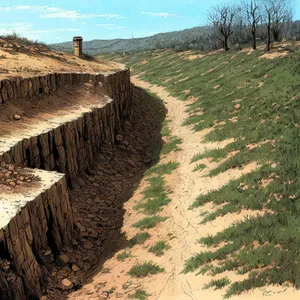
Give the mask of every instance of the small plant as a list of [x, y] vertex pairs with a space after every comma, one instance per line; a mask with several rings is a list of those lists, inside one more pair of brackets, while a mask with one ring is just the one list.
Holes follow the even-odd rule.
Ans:
[[129, 247], [131, 248], [135, 245], [140, 244], [138, 245], [144, 244], [146, 240], [150, 238], [152, 236], [147, 232], [140, 232], [136, 234], [133, 238], [129, 240]]
[[114, 287], [113, 287], [109, 290], [108, 291], [109, 294], [113, 294], [115, 292], [116, 288]]
[[167, 174], [171, 174], [179, 165], [179, 163], [177, 162], [169, 162], [165, 164], [158, 164], [147, 170], [144, 174], [146, 176], [148, 176], [154, 173], [161, 176]]
[[171, 122], [169, 120], [165, 120], [163, 123], [163, 126], [161, 131], [161, 135], [164, 137], [168, 137], [170, 136], [170, 132], [168, 124]]
[[170, 246], [164, 241], [158, 241], [155, 245], [150, 247], [148, 251], [153, 253], [157, 256], [162, 256], [166, 250], [170, 249]]
[[155, 214], [161, 211], [163, 206], [166, 206], [171, 200], [168, 198], [167, 193], [165, 190], [165, 181], [163, 177], [161, 176], [154, 176], [156, 177], [149, 178], [148, 181], [150, 182], [150, 186], [143, 191], [144, 197], [144, 199], [134, 207], [134, 209], [141, 210], [144, 214], [151, 215]]
[[146, 300], [149, 296], [152, 296], [145, 291], [140, 289], [137, 290], [136, 290], [134, 294], [131, 294], [127, 297], [130, 299]]
[[172, 137], [163, 147], [161, 153], [163, 154], [167, 154], [174, 151], [175, 152], [180, 151], [181, 149], [178, 145], [183, 143], [182, 139], [177, 137]]
[[215, 287], [214, 289], [216, 290], [224, 288], [226, 285], [230, 284], [230, 280], [226, 277], [216, 280], [213, 280], [209, 283], [206, 285], [205, 285], [204, 289], [207, 289], [211, 287]]
[[123, 252], [117, 255], [117, 260], [119, 261], [123, 261], [127, 258], [128, 258], [132, 257], [131, 252], [129, 252], [123, 251]]
[[145, 262], [142, 264], [138, 264], [134, 266], [129, 270], [128, 274], [133, 277], [145, 277], [151, 274], [151, 275], [159, 273], [164, 272], [164, 268], [162, 268], [155, 264], [151, 262]]
[[205, 164], [197, 164], [197, 165], [193, 170], [193, 172], [200, 171], [201, 171], [207, 167]]
[[149, 229], [154, 227], [159, 223], [164, 221], [168, 218], [167, 217], [153, 216], [151, 217], [146, 217], [142, 219], [134, 224], [133, 223], [133, 227], [138, 228], [142, 229], [140, 230]]

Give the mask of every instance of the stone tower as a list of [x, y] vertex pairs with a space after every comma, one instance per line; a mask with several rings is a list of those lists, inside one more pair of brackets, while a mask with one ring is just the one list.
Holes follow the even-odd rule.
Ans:
[[75, 36], [74, 38], [73, 36], [74, 51], [74, 55], [78, 57], [81, 57], [82, 55], [82, 44], [83, 38], [79, 36]]

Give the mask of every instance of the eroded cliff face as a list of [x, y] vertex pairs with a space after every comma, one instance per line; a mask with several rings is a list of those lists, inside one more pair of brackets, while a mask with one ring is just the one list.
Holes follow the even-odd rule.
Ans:
[[[21, 133], [18, 138], [12, 139], [8, 138], [9, 132], [2, 133], [4, 138], [1, 146], [0, 159], [2, 170], [0, 178], [4, 192], [0, 192], [0, 211], [2, 216], [6, 216], [6, 222], [1, 223], [0, 236], [0, 299], [24, 299], [32, 297], [40, 298], [42, 294], [41, 285], [44, 279], [45, 270], [63, 247], [71, 245], [74, 225], [69, 196], [68, 187], [72, 187], [79, 173], [86, 171], [91, 168], [97, 155], [104, 144], [114, 144], [118, 133], [126, 118], [130, 117], [131, 111], [132, 89], [129, 69], [108, 75], [98, 74], [83, 74], [79, 73], [55, 74], [30, 78], [14, 78], [0, 82], [0, 109], [4, 109], [10, 103], [22, 107], [22, 101], [39, 101], [39, 98], [50, 99], [66, 86], [73, 87], [89, 84], [94, 90], [101, 87], [102, 103], [95, 103], [85, 110], [79, 116], [70, 118], [65, 122], [45, 128], [33, 136], [22, 138], [22, 128], [18, 129]], [[20, 179], [27, 178], [25, 174], [34, 174], [35, 182]], [[49, 255], [53, 258], [47, 262]], [[27, 125], [24, 119], [24, 127]], [[34, 170], [25, 168], [35, 168]]]

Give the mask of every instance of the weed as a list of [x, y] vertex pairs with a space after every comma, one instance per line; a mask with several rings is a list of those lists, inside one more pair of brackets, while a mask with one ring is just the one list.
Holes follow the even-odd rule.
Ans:
[[161, 153], [162, 154], [167, 154], [174, 151], [180, 151], [181, 149], [178, 145], [183, 143], [182, 139], [177, 137], [172, 137], [163, 147]]
[[170, 136], [170, 132], [168, 124], [170, 123], [170, 120], [164, 120], [163, 125], [161, 132], [162, 137], [168, 137]]
[[133, 277], [145, 277], [151, 274], [151, 275], [159, 273], [164, 272], [164, 268], [162, 268], [155, 264], [151, 262], [143, 262], [145, 263], [135, 265], [129, 270], [128, 274]]
[[212, 280], [209, 284], [205, 285], [205, 287], [203, 288], [207, 289], [211, 287], [214, 287], [215, 290], [224, 288], [226, 285], [230, 284], [230, 280], [226, 277], [216, 280]]
[[128, 245], [131, 249], [134, 245], [140, 244], [138, 245], [144, 244], [146, 240], [147, 240], [152, 236], [147, 232], [140, 232], [136, 234], [133, 238], [128, 241]]
[[207, 167], [205, 164], [197, 164], [197, 165], [193, 170], [193, 172], [200, 171], [201, 171]]
[[155, 245], [150, 247], [148, 250], [148, 251], [153, 253], [157, 256], [162, 256], [166, 250], [170, 249], [170, 246], [164, 241], [158, 241]]
[[140, 230], [149, 229], [154, 227], [159, 223], [164, 221], [168, 218], [167, 217], [153, 216], [151, 217], [146, 217], [142, 219], [134, 224], [133, 223], [133, 227], [138, 228], [142, 229]]
[[114, 287], [112, 287], [108, 292], [109, 294], [113, 294], [115, 292], [116, 288]]
[[137, 210], [142, 210], [142, 212], [148, 215], [152, 215], [157, 213], [161, 211], [163, 206], [165, 206], [171, 201], [168, 197], [166, 192], [165, 191], [165, 187], [164, 178], [161, 176], [154, 176], [156, 177], [149, 178], [148, 181], [150, 182], [150, 186], [143, 191], [144, 197], [144, 199], [133, 208]]
[[129, 294], [128, 298], [131, 299], [145, 300], [150, 296], [152, 296], [145, 291], [140, 289], [139, 289], [134, 292], [136, 293], [130, 294]]
[[130, 252], [123, 251], [123, 252], [117, 255], [117, 260], [119, 261], [123, 261], [127, 258], [133, 257], [132, 256]]
[[169, 162], [165, 164], [158, 164], [147, 170], [144, 174], [145, 176], [149, 176], [154, 173], [161, 176], [167, 174], [171, 174], [179, 165], [179, 163], [177, 162]]

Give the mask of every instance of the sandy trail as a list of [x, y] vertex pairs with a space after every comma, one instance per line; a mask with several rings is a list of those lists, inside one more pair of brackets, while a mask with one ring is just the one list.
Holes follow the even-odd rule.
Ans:
[[[132, 289], [142, 288], [152, 295], [147, 299], [196, 299], [223, 299], [224, 290], [213, 291], [212, 289], [203, 289], [204, 285], [215, 279], [227, 276], [233, 281], [244, 278], [231, 272], [227, 272], [213, 278], [206, 275], [197, 275], [193, 273], [183, 274], [184, 262], [195, 253], [206, 250], [206, 248], [196, 242], [199, 238], [216, 233], [228, 227], [236, 221], [243, 220], [248, 213], [227, 215], [204, 225], [200, 225], [201, 218], [199, 214], [205, 209], [212, 209], [211, 205], [193, 211], [188, 209], [198, 195], [221, 187], [233, 179], [239, 178], [242, 174], [253, 171], [258, 167], [254, 161], [240, 170], [231, 170], [212, 178], [203, 176], [217, 165], [208, 163], [208, 167], [201, 172], [191, 172], [196, 164], [190, 164], [193, 155], [211, 148], [223, 148], [233, 140], [229, 140], [217, 143], [203, 143], [203, 138], [209, 132], [208, 128], [195, 134], [189, 126], [182, 126], [182, 123], [189, 114], [186, 112], [188, 101], [182, 101], [170, 96], [168, 92], [161, 87], [152, 85], [139, 79], [136, 75], [131, 81], [136, 85], [158, 95], [164, 102], [168, 110], [167, 119], [171, 121], [169, 125], [172, 135], [182, 138], [183, 142], [180, 146], [183, 150], [172, 154], [172, 160], [176, 160], [180, 165], [173, 174], [166, 177], [167, 184], [171, 187], [172, 192], [169, 196], [172, 200], [160, 215], [169, 217], [166, 221], [147, 231], [151, 234], [151, 239], [144, 245], [135, 247], [132, 251], [134, 257], [124, 262], [117, 261], [116, 255], [105, 263], [104, 267], [110, 269], [108, 274], [98, 273], [92, 281], [70, 297], [72, 299], [98, 299], [92, 291], [100, 284], [104, 282], [109, 282], [109, 287], [114, 287], [116, 292], [110, 295], [109, 299], [126, 298], [127, 291], [122, 290], [122, 285], [126, 282], [132, 282]], [[293, 299], [299, 299], [300, 294], [291, 289], [283, 287], [265, 287], [230, 299], [265, 299], [266, 295], [274, 299], [285, 299], [289, 297]], [[125, 205], [126, 212], [124, 225], [123, 229], [129, 238], [138, 231], [131, 225], [141, 218], [132, 208], [141, 197], [141, 191], [146, 187], [144, 179], [135, 194]], [[165, 268], [165, 272], [144, 278], [134, 279], [126, 274], [132, 265], [146, 260], [151, 260]], [[161, 239], [167, 240], [171, 247], [162, 257], [155, 257], [147, 251], [148, 246]], [[168, 238], [168, 234], [172, 234], [177, 238]]]
[[[176, 171], [177, 178], [176, 184], [172, 186], [172, 201], [166, 209], [171, 220], [168, 224], [168, 230], [176, 235], [177, 239], [173, 242], [171, 250], [167, 251], [164, 257], [164, 265], [171, 264], [168, 268], [173, 270], [164, 283], [154, 280], [147, 290], [151, 292], [155, 290], [159, 291], [154, 298], [157, 299], [222, 299], [223, 291], [203, 290], [203, 285], [210, 281], [209, 276], [196, 276], [195, 273], [182, 274], [185, 261], [195, 253], [205, 249], [197, 243], [198, 239], [209, 234], [214, 234], [235, 222], [244, 218], [247, 214], [235, 215], [229, 215], [204, 225], [198, 224], [201, 220], [199, 216], [200, 210], [192, 211], [188, 209], [195, 199], [200, 194], [205, 193], [211, 190], [220, 188], [231, 180], [239, 177], [244, 173], [250, 172], [256, 169], [257, 165], [254, 163], [248, 165], [242, 170], [231, 170], [213, 178], [206, 177], [202, 177], [208, 170], [204, 173], [192, 172], [194, 165], [189, 164], [193, 155], [211, 148], [224, 148], [230, 141], [226, 141], [219, 143], [203, 143], [202, 140], [209, 130], [194, 133], [189, 126], [182, 126], [182, 122], [189, 116], [186, 111], [188, 102], [180, 101], [175, 98], [170, 96], [168, 92], [161, 87], [152, 85], [146, 82], [139, 80], [138, 77], [133, 77], [132, 82], [136, 85], [148, 90], [156, 94], [163, 99], [168, 110], [167, 118], [171, 120], [170, 127], [172, 135], [178, 136], [182, 138], [184, 142], [180, 146], [183, 150], [178, 153], [177, 160], [180, 164]], [[266, 294], [274, 299], [282, 299], [290, 295], [296, 296], [295, 292], [291, 290], [281, 293], [285, 289], [281, 287], [277, 288], [262, 288], [248, 295], [243, 295], [242, 298], [253, 299], [265, 298]], [[231, 279], [238, 279], [237, 275], [228, 274]]]

